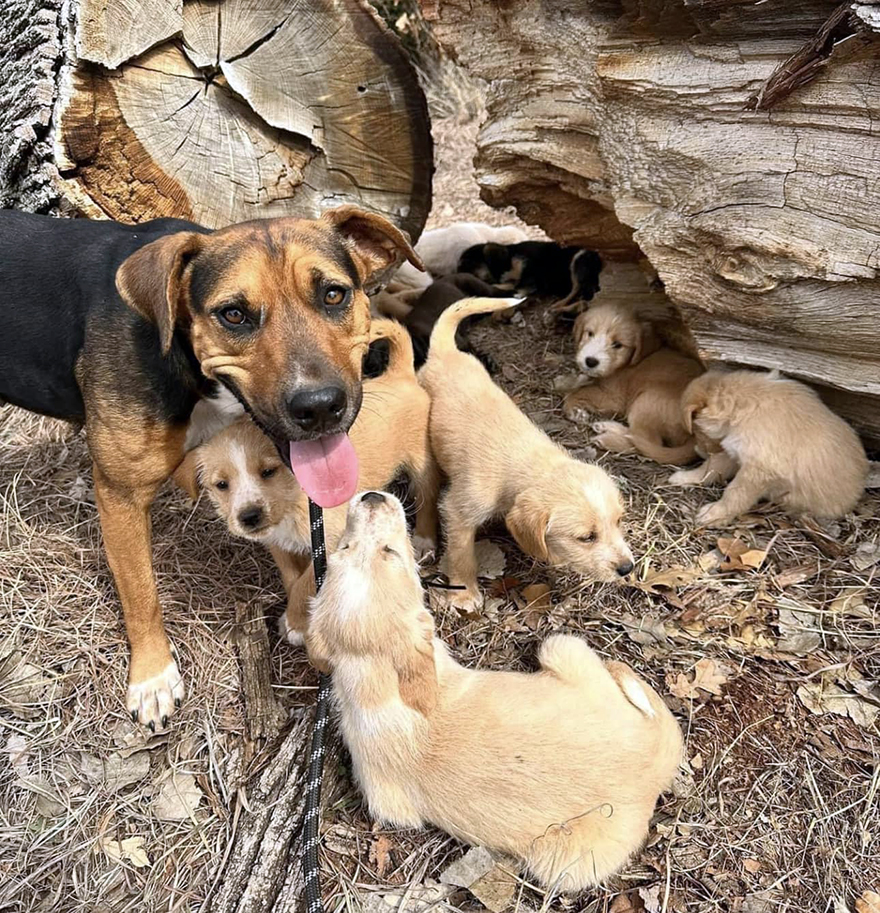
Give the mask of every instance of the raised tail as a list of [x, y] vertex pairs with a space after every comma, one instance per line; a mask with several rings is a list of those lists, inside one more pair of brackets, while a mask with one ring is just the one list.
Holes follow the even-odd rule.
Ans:
[[630, 430], [629, 437], [632, 444], [639, 453], [661, 464], [684, 465], [693, 461], [697, 455], [695, 444], [695, 438], [691, 438], [683, 444], [675, 447], [665, 446]]
[[515, 297], [503, 298], [476, 297], [463, 299], [453, 304], [444, 310], [436, 322], [431, 334], [429, 348], [429, 356], [457, 350], [455, 339], [456, 330], [461, 322], [468, 317], [473, 315], [510, 309], [520, 303], [524, 299]]
[[370, 337], [371, 342], [380, 339], [387, 339], [389, 343], [389, 359], [387, 368], [385, 373], [390, 374], [401, 373], [414, 376], [414, 355], [412, 341], [408, 330], [400, 323], [395, 320], [380, 318], [374, 318], [371, 323]]

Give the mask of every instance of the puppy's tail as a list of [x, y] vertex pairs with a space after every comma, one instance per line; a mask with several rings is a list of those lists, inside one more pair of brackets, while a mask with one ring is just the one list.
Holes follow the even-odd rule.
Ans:
[[690, 438], [684, 444], [674, 447], [666, 446], [630, 430], [629, 437], [632, 444], [638, 452], [661, 464], [678, 465], [684, 465], [693, 461], [697, 455], [694, 438]]
[[430, 337], [429, 356], [457, 350], [455, 339], [456, 330], [461, 322], [468, 317], [473, 315], [510, 309], [520, 303], [524, 299], [515, 297], [509, 298], [500, 298], [479, 297], [463, 299], [453, 304], [444, 310], [436, 322]]
[[389, 343], [389, 360], [385, 374], [397, 374], [414, 375], [414, 355], [412, 341], [408, 330], [400, 323], [395, 320], [379, 318], [374, 318], [371, 323], [370, 338], [371, 342], [380, 339], [387, 339]]

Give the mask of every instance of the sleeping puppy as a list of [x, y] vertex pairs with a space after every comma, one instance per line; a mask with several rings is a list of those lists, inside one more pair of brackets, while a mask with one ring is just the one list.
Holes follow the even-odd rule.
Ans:
[[[469, 273], [456, 273], [435, 281], [413, 301], [411, 310], [402, 321], [409, 331], [412, 339], [415, 356], [415, 366], [420, 369], [427, 357], [431, 333], [437, 320], [444, 310], [452, 304], [468, 296], [497, 297], [508, 296], [507, 292], [499, 290]], [[466, 324], [461, 323], [456, 333], [456, 344], [462, 351], [473, 352], [489, 370], [492, 370], [485, 357], [470, 348], [466, 335]]]
[[704, 371], [697, 361], [663, 345], [650, 314], [641, 313], [635, 308], [612, 304], [596, 305], [581, 313], [574, 324], [577, 364], [587, 383], [566, 395], [564, 410], [567, 417], [576, 420], [585, 412], [608, 416], [621, 415], [626, 417], [629, 426], [611, 420], [594, 425], [599, 434], [593, 441], [604, 449], [622, 453], [634, 450], [660, 463], [682, 464], [692, 461], [696, 455], [694, 436], [686, 429], [681, 412], [681, 396], [690, 381]]
[[524, 552], [551, 565], [568, 567], [595, 580], [612, 581], [629, 574], [633, 567], [632, 555], [619, 526], [624, 512], [618, 487], [600, 467], [575, 460], [527, 418], [489, 376], [477, 359], [455, 348], [455, 332], [460, 321], [473, 314], [510, 308], [517, 300], [477, 298], [455, 303], [441, 315], [432, 333], [428, 358], [418, 377], [431, 396], [430, 441], [437, 463], [449, 478], [449, 487], [441, 506], [447, 542], [449, 576], [454, 584], [464, 584], [466, 591], [451, 591], [450, 601], [461, 610], [474, 611], [480, 605], [474, 537], [479, 526], [494, 517], [501, 517]]
[[526, 240], [527, 235], [521, 228], [513, 225], [505, 226], [496, 226], [475, 222], [458, 222], [446, 227], [428, 230], [421, 235], [415, 249], [427, 272], [416, 269], [399, 269], [392, 278], [390, 288], [394, 290], [405, 288], [426, 288], [430, 283], [432, 277], [442, 277], [456, 272], [459, 259], [464, 251], [472, 246], [492, 242], [499, 245], [513, 244]]
[[603, 263], [595, 251], [573, 246], [564, 247], [554, 242], [526, 241], [506, 246], [492, 243], [473, 246], [463, 253], [458, 265], [458, 271], [472, 274], [488, 283], [514, 290], [517, 295], [559, 299], [553, 309], [567, 307], [572, 300], [589, 301], [599, 289], [599, 275]]
[[810, 387], [777, 374], [742, 370], [725, 373], [713, 370], [690, 382], [682, 397], [683, 422], [696, 436], [698, 449], [708, 460], [697, 469], [675, 472], [668, 481], [679, 486], [731, 480], [720, 500], [702, 507], [695, 518], [698, 526], [721, 526], [753, 507], [761, 498], [775, 501], [794, 514], [806, 512], [825, 518], [839, 517], [852, 510], [863, 494], [868, 467], [866, 455], [857, 434], [845, 421], [828, 409]]
[[459, 839], [517, 857], [543, 886], [574, 892], [596, 884], [618, 870], [644, 841], [659, 793], [669, 787], [682, 757], [681, 729], [657, 693], [622, 662], [605, 663], [578, 637], [554, 634], [540, 646], [538, 673], [476, 671], [460, 667], [434, 633], [433, 618], [424, 607], [423, 594], [400, 503], [390, 495], [370, 491], [351, 500], [347, 525], [336, 552], [330, 556], [326, 581], [313, 604], [306, 646], [313, 664], [332, 673], [341, 732], [352, 758], [354, 773], [374, 817], [396, 828], [436, 825]]
[[[311, 548], [308, 499], [290, 472], [283, 466], [273, 443], [245, 416], [190, 453], [175, 478], [193, 497], [197, 497], [199, 480], [233, 535], [267, 545], [278, 564], [288, 596], [288, 608], [280, 626], [290, 643], [301, 643], [306, 624], [307, 598], [314, 593], [314, 577], [309, 562]], [[383, 376], [364, 382], [363, 406], [350, 432], [359, 463], [359, 489], [386, 487], [404, 470], [415, 490], [417, 505], [415, 537], [421, 551], [435, 550], [437, 529], [436, 503], [439, 480], [428, 442], [429, 397], [417, 381], [412, 366], [413, 354], [407, 330], [390, 320], [373, 320], [370, 339], [387, 339], [390, 345], [389, 364]], [[345, 506], [324, 511], [325, 533], [328, 550], [333, 550], [345, 524]]]

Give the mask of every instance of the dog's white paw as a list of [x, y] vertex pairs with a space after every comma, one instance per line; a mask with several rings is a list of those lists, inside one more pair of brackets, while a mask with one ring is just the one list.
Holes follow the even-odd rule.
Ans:
[[726, 525], [731, 518], [721, 505], [719, 501], [702, 506], [696, 514], [696, 525], [699, 527], [716, 527]]
[[481, 614], [484, 602], [482, 594], [478, 591], [464, 590], [450, 590], [448, 600], [450, 607], [462, 614], [467, 615], [477, 615]]
[[160, 673], [138, 682], [130, 682], [127, 691], [126, 706], [133, 719], [154, 732], [158, 729], [167, 727], [168, 721], [182, 702], [185, 695], [183, 680], [176, 663], [173, 659]]
[[563, 413], [567, 419], [579, 425], [588, 425], [592, 418], [592, 413], [586, 407], [570, 404], [567, 400], [563, 407]]
[[592, 427], [595, 433], [593, 443], [605, 450], [620, 453], [631, 451], [633, 447], [628, 428], [621, 423], [612, 421], [601, 421], [594, 423]]
[[679, 470], [672, 473], [667, 480], [667, 484], [683, 487], [698, 484], [698, 479], [695, 478], [689, 470]]
[[292, 646], [303, 646], [305, 642], [304, 632], [292, 628], [288, 625], [286, 613], [280, 616], [278, 623], [278, 628], [280, 636]]

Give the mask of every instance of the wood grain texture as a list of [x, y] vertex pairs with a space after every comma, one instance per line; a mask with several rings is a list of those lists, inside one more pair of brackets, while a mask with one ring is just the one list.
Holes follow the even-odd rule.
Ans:
[[[0, 30], [16, 43], [17, 56], [0, 57], [0, 91], [4, 91], [10, 73], [12, 114], [0, 113], [8, 129], [0, 139], [0, 163], [18, 161], [35, 143], [35, 125], [45, 133], [39, 177], [52, 191], [43, 195], [43, 212], [70, 207], [91, 216], [137, 221], [164, 215], [193, 219], [211, 228], [253, 218], [287, 215], [314, 217], [326, 208], [350, 201], [386, 216], [417, 239], [431, 204], [432, 148], [426, 102], [414, 72], [395, 39], [364, 0], [70, 0], [70, 18], [61, 17], [57, 0], [10, 0], [14, 13], [0, 12]], [[35, 10], [41, 14], [51, 55], [35, 48], [24, 67], [16, 61], [43, 35], [33, 24]], [[26, 205], [12, 179], [0, 173], [0, 186], [12, 204]], [[27, 136], [24, 149], [16, 131]]]
[[[646, 0], [574, 6], [562, 0], [501, 5], [483, 0], [435, 0], [424, 5], [439, 37], [475, 74], [489, 80], [489, 116], [480, 134], [476, 168], [485, 199], [497, 205], [516, 204], [520, 215], [562, 240], [588, 242], [616, 253], [625, 230], [650, 260], [687, 321], [704, 358], [781, 369], [817, 385], [871, 439], [880, 441], [880, 410], [865, 405], [880, 398], [880, 195], [875, 163], [880, 159], [880, 38], [869, 35], [835, 46], [817, 78], [778, 101], [770, 111], [745, 110], [770, 75], [816, 34], [838, 4], [788, 1], [758, 5], [719, 0], [690, 3]], [[555, 188], [538, 188], [533, 175], [554, 170]], [[468, 40], [475, 31], [486, 40]]]

